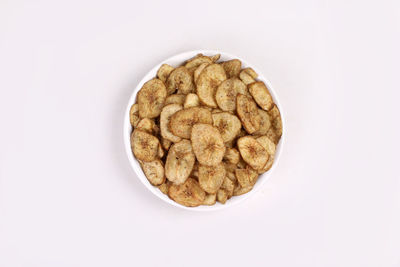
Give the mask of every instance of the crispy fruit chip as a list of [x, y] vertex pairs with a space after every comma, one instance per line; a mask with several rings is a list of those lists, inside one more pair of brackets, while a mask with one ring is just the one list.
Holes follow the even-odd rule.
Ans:
[[237, 99], [237, 113], [246, 131], [251, 134], [260, 129], [261, 117], [258, 111], [257, 104], [253, 101], [251, 97], [246, 96], [242, 94], [238, 94]]
[[169, 129], [169, 125], [171, 117], [177, 112], [181, 110], [182, 110], [182, 106], [178, 104], [172, 104], [165, 106], [162, 111], [160, 116], [160, 120], [161, 136], [166, 139], [172, 142], [178, 142], [182, 139], [179, 137], [174, 135]]
[[157, 77], [162, 81], [165, 83], [167, 79], [170, 74], [174, 69], [173, 67], [167, 64], [166, 64], [161, 65], [161, 66], [157, 72]]
[[229, 142], [233, 140], [239, 133], [241, 129], [241, 123], [239, 119], [234, 115], [231, 114], [227, 112], [219, 112], [221, 113], [216, 113], [212, 114], [213, 124], [219, 131], [224, 142]]
[[186, 96], [184, 104], [184, 108], [186, 109], [192, 107], [196, 107], [200, 105], [200, 102], [198, 97], [197, 94], [191, 93], [187, 95]]
[[267, 171], [272, 167], [274, 160], [275, 153], [276, 151], [276, 147], [275, 143], [266, 136], [262, 136], [257, 138], [257, 141], [262, 145], [269, 155], [269, 158], [267, 162], [264, 167], [260, 170], [258, 172], [259, 174], [263, 173]]
[[203, 165], [210, 166], [216, 166], [221, 162], [225, 152], [225, 147], [221, 136], [218, 130], [214, 127], [208, 124], [195, 124], [192, 129], [191, 138], [192, 143], [194, 152], [199, 163]]
[[273, 106], [273, 101], [272, 97], [269, 92], [267, 87], [266, 86], [263, 82], [255, 82], [248, 85], [249, 91], [250, 93], [253, 97], [256, 103], [263, 109], [267, 111], [271, 109]]
[[253, 169], [258, 170], [262, 169], [264, 167], [268, 160], [269, 156], [267, 152], [261, 144], [254, 138], [250, 136], [244, 136], [246, 137], [241, 137], [237, 142], [237, 143], [241, 156], [245, 162], [253, 168]]
[[184, 183], [189, 176], [193, 168], [195, 162], [195, 158], [190, 141], [186, 140], [183, 140], [179, 142], [172, 145], [167, 156], [165, 167], [165, 174], [168, 180], [176, 184], [180, 184]]
[[228, 111], [235, 111], [236, 109], [236, 98], [238, 93], [243, 94], [247, 94], [247, 91], [246, 86], [243, 82], [236, 78], [232, 78], [222, 82], [218, 87], [215, 94], [215, 98], [216, 102], [221, 110]]
[[271, 126], [270, 117], [267, 111], [261, 110], [263, 109], [258, 109], [259, 114], [261, 118], [260, 123], [260, 127], [257, 131], [253, 132], [253, 135], [266, 135]]
[[238, 150], [235, 148], [227, 148], [225, 152], [225, 154], [223, 158], [226, 162], [234, 164], [236, 164], [238, 163], [240, 159], [240, 155]]
[[170, 184], [168, 181], [165, 181], [165, 182], [158, 186], [159, 190], [164, 194], [168, 194], [168, 191]]
[[201, 188], [196, 180], [192, 178], [188, 178], [183, 184], [178, 185], [172, 184], [169, 188], [168, 192], [168, 196], [175, 201], [180, 204], [189, 207], [195, 207], [200, 205], [205, 201], [206, 194]]
[[204, 68], [204, 69], [200, 74], [198, 78], [196, 83], [197, 87], [197, 93], [201, 102], [206, 105], [210, 107], [216, 108], [217, 104], [214, 97], [215, 96], [215, 92], [218, 86], [226, 79], [226, 75], [224, 69], [218, 64], [211, 64]]
[[186, 97], [186, 95], [182, 94], [172, 94], [174, 95], [170, 95], [166, 98], [165, 105], [174, 104], [178, 104], [183, 105]]
[[216, 202], [216, 194], [207, 194], [205, 197], [204, 201], [203, 201], [202, 205], [214, 205]]
[[204, 69], [206, 67], [211, 63], [203, 63], [201, 64], [197, 67], [196, 68], [193, 74], [194, 78], [194, 82], [196, 83], [200, 74]]
[[226, 170], [225, 172], [225, 167], [223, 163], [222, 162], [215, 166], [210, 166], [200, 165], [199, 168], [198, 175], [199, 183], [203, 190], [211, 194], [217, 193], [218, 190], [224, 181]]
[[221, 64], [225, 71], [228, 78], [236, 77], [239, 75], [241, 68], [241, 61], [237, 59], [233, 59], [233, 60], [226, 61], [221, 63]]
[[198, 107], [193, 107], [191, 108], [184, 109], [177, 112], [172, 116], [170, 120], [169, 127], [170, 131], [175, 135], [186, 139], [190, 139], [193, 124], [199, 123], [212, 124], [212, 119], [211, 112], [204, 108]]
[[145, 174], [145, 175], [151, 184], [157, 186], [157, 185], [161, 185], [165, 181], [164, 168], [163, 164], [160, 159], [159, 161], [158, 159], [150, 162], [142, 162], [141, 166]]
[[198, 54], [193, 58], [188, 60], [186, 64], [185, 65], [186, 68], [194, 68], [199, 66], [204, 63], [208, 63], [209, 64], [213, 63], [213, 60], [209, 57], [202, 54]]
[[274, 143], [277, 144], [282, 134], [282, 122], [279, 110], [275, 104], [269, 112], [271, 120], [272, 127], [271, 128], [268, 132], [267, 134]]
[[138, 93], [137, 98], [138, 105], [139, 111], [139, 116], [142, 118], [154, 118], [160, 115], [162, 109], [164, 105], [167, 93], [166, 88], [164, 84], [161, 80], [155, 78], [145, 83]]
[[232, 197], [235, 186], [235, 185], [234, 181], [230, 179], [230, 178], [226, 176], [224, 179], [224, 181], [221, 187], [221, 189], [223, 189], [227, 192], [228, 196], [228, 198]]
[[217, 199], [220, 203], [225, 204], [228, 198], [228, 194], [225, 190], [221, 189], [219, 191], [218, 189], [217, 195]]
[[247, 193], [252, 190], [253, 187], [252, 186], [243, 188], [244, 187], [239, 186], [235, 188], [233, 194], [233, 196], [237, 196], [242, 195], [246, 193]]
[[155, 134], [156, 133], [158, 128], [155, 123], [154, 120], [147, 118], [145, 118], [141, 120], [140, 121], [137, 125], [136, 129], [141, 130], [147, 132], [151, 134]]
[[136, 127], [140, 120], [139, 113], [139, 108], [138, 104], [133, 104], [130, 109], [129, 116], [130, 114], [130, 122], [132, 126], [132, 127]]
[[167, 89], [167, 94], [171, 94], [178, 90], [183, 94], [187, 94], [193, 91], [194, 89], [192, 75], [187, 68], [186, 68], [182, 66], [173, 70], [169, 76], [166, 83]]
[[257, 78], [258, 75], [257, 74], [254, 70], [250, 68], [246, 68], [241, 71], [239, 75], [240, 79], [247, 85], [252, 83], [257, 81], [254, 79]]
[[244, 169], [236, 169], [235, 174], [238, 182], [240, 186], [244, 188], [248, 187], [252, 187], [255, 183], [256, 182], [258, 177], [258, 173], [253, 169], [251, 167], [248, 166]]
[[161, 143], [162, 147], [166, 150], [170, 150], [169, 149], [172, 143], [171, 141], [163, 137], [161, 137]]
[[138, 160], [146, 161], [147, 162], [152, 161], [156, 159], [158, 154], [159, 141], [157, 138], [150, 134], [144, 131], [138, 130], [134, 130], [134, 131], [131, 136], [131, 144], [132, 150], [135, 156]]
[[158, 150], [157, 154], [159, 158], [163, 158], [165, 154], [164, 151], [164, 150], [161, 144], [159, 144], [158, 149]]

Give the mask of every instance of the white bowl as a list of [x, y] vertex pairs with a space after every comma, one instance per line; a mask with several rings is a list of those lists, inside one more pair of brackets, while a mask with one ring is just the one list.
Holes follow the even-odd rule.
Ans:
[[[132, 167], [135, 173], [148, 190], [164, 201], [174, 206], [188, 210], [199, 211], [205, 211], [218, 210], [232, 206], [241, 202], [253, 195], [261, 188], [272, 174], [279, 161], [285, 138], [285, 134], [286, 130], [283, 110], [278, 98], [271, 84], [254, 65], [248, 64], [245, 60], [233, 55], [219, 51], [207, 50], [195, 50], [193, 51], [185, 52], [171, 57], [161, 62], [148, 72], [139, 83], [134, 90], [128, 102], [123, 123], [124, 127], [123, 132], [124, 143], [127, 156]], [[276, 149], [275, 160], [273, 165], [269, 171], [261, 175], [251, 191], [243, 195], [233, 197], [223, 204], [217, 202], [215, 205], [211, 206], [186, 207], [177, 203], [161, 192], [158, 188], [151, 185], [144, 174], [138, 162], [134, 157], [131, 150], [130, 137], [132, 129], [130, 124], [129, 113], [131, 105], [135, 103], [137, 93], [141, 88], [145, 82], [155, 77], [158, 69], [161, 65], [166, 63], [173, 66], [177, 66], [181, 64], [186, 60], [200, 53], [207, 55], [221, 54], [220, 61], [223, 61], [233, 59], [239, 59], [242, 63], [242, 68], [249, 67], [253, 68], [258, 74], [258, 80], [263, 81], [268, 88], [273, 98], [281, 113], [283, 132], [283, 134]]]

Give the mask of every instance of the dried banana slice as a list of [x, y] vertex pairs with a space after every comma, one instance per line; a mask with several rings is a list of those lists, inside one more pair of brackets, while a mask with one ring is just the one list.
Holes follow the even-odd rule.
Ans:
[[218, 189], [217, 195], [217, 199], [220, 203], [225, 204], [228, 198], [228, 194], [225, 190], [221, 189], [219, 191]]
[[164, 169], [163, 163], [159, 160], [158, 159], [150, 162], [143, 162], [142, 161], [141, 166], [145, 175], [151, 184], [156, 186], [159, 185], [163, 184], [165, 180]]
[[187, 95], [186, 96], [184, 104], [184, 108], [196, 107], [200, 105], [200, 103], [199, 99], [197, 95], [193, 93], [191, 93]]
[[154, 120], [147, 118], [145, 118], [141, 120], [140, 121], [137, 125], [136, 129], [141, 130], [147, 132], [151, 134], [155, 134], [156, 133], [158, 128], [155, 123]]
[[139, 108], [138, 104], [133, 104], [130, 109], [129, 116], [130, 114], [130, 122], [132, 126], [132, 127], [136, 127], [140, 120], [139, 113]]
[[226, 75], [224, 70], [221, 65], [217, 64], [211, 64], [204, 68], [204, 69], [200, 74], [198, 78], [196, 83], [197, 87], [197, 93], [201, 102], [205, 105], [215, 108], [218, 106], [215, 100], [215, 93], [218, 86], [226, 79]]
[[262, 169], [264, 167], [268, 160], [269, 156], [267, 152], [261, 144], [254, 138], [250, 136], [246, 136], [239, 139], [238, 139], [237, 143], [240, 154], [244, 161], [253, 168], [253, 169], [258, 170]]
[[172, 143], [171, 141], [163, 137], [161, 137], [161, 143], [162, 147], [166, 150], [170, 150], [169, 149]]
[[168, 95], [172, 94], [173, 93], [177, 90], [178, 90], [183, 94], [187, 94], [193, 91], [194, 89], [193, 80], [193, 76], [189, 71], [188, 69], [182, 66], [173, 70], [169, 76], [166, 83], [167, 91]]
[[205, 108], [197, 107], [193, 107], [191, 108], [184, 109], [177, 112], [172, 116], [170, 120], [169, 127], [170, 131], [175, 135], [186, 139], [190, 139], [193, 124], [199, 123], [212, 124], [212, 119], [211, 112]]
[[224, 164], [222, 162], [215, 166], [209, 166], [201, 165], [199, 166], [198, 175], [199, 183], [203, 190], [211, 194], [217, 193], [218, 190], [221, 186], [224, 181], [226, 172]]
[[166, 180], [165, 182], [158, 186], [159, 190], [164, 194], [168, 194], [168, 191], [170, 184], [171, 183]]
[[222, 185], [221, 184], [221, 189], [223, 189], [227, 192], [228, 196], [228, 200], [231, 196], [232, 197], [235, 186], [235, 185], [234, 181], [233, 181], [226, 176], [224, 179], [224, 181]]
[[250, 167], [248, 166], [244, 169], [236, 169], [235, 173], [237, 180], [239, 184], [242, 188], [251, 187], [256, 183], [258, 176], [258, 172], [253, 169]]
[[197, 67], [196, 68], [193, 74], [194, 78], [194, 82], [196, 83], [200, 74], [204, 69], [206, 67], [211, 63], [203, 63], [201, 64]]
[[175, 68], [167, 64], [162, 64], [158, 71], [157, 72], [157, 77], [162, 81], [165, 83], [166, 82], [168, 77], [170, 74], [174, 69]]
[[217, 54], [210, 57], [210, 59], [213, 60], [211, 61], [215, 63], [216, 62], [219, 60], [221, 55], [219, 54]]
[[233, 196], [237, 196], [242, 195], [246, 193], [247, 193], [252, 190], [253, 186], [248, 187], [244, 187], [244, 188], [239, 185], [240, 186], [238, 186], [234, 189]]
[[237, 59], [233, 59], [233, 60], [226, 61], [221, 63], [221, 64], [225, 71], [228, 78], [236, 77], [239, 75], [241, 68], [241, 61]]
[[165, 106], [162, 111], [160, 116], [160, 120], [161, 136], [166, 139], [172, 142], [178, 142], [182, 139], [179, 137], [174, 135], [169, 129], [169, 124], [172, 116], [177, 112], [181, 110], [182, 110], [182, 106], [178, 104], [172, 104]]
[[219, 131], [221, 135], [224, 142], [229, 142], [233, 140], [239, 133], [241, 129], [241, 123], [239, 119], [234, 115], [231, 114], [227, 112], [219, 112], [221, 113], [216, 113], [212, 114], [213, 124]]
[[210, 206], [215, 204], [216, 202], [216, 194], [207, 194], [205, 197], [204, 201], [203, 201], [202, 205], [208, 205]]
[[266, 135], [271, 126], [270, 117], [267, 111], [261, 110], [263, 109], [258, 109], [259, 114], [261, 118], [260, 123], [260, 127], [257, 131], [253, 132], [253, 135]]
[[274, 142], [266, 136], [261, 136], [256, 139], [264, 148], [267, 152], [269, 154], [269, 158], [267, 162], [264, 167], [260, 170], [258, 172], [259, 174], [263, 173], [267, 171], [272, 167], [276, 150], [276, 146]]
[[247, 85], [257, 81], [254, 79], [256, 79], [258, 75], [253, 69], [249, 68], [246, 68], [242, 70], [239, 75], [240, 79]]
[[184, 183], [179, 185], [173, 184], [169, 187], [168, 196], [175, 201], [180, 204], [189, 207], [195, 207], [200, 205], [205, 201], [206, 194], [201, 188], [196, 180], [192, 178], [188, 178]]
[[139, 111], [139, 116], [142, 118], [154, 118], [159, 116], [164, 105], [167, 94], [165, 84], [160, 80], [155, 78], [145, 83], [138, 93], [137, 98], [138, 105]]
[[237, 108], [237, 113], [246, 131], [250, 134], [254, 133], [255, 131], [259, 130], [261, 121], [261, 117], [258, 111], [257, 105], [256, 104], [253, 100], [252, 98], [242, 94], [238, 94], [237, 97], [237, 104], [236, 102]]
[[139, 160], [148, 162], [156, 159], [158, 154], [159, 141], [157, 138], [150, 134], [144, 131], [138, 130], [134, 130], [134, 131], [131, 135], [131, 147], [134, 154], [137, 159]]
[[235, 111], [236, 109], [236, 98], [238, 93], [244, 94], [248, 94], [247, 93], [246, 85], [243, 82], [236, 78], [232, 78], [222, 82], [218, 87], [215, 94], [215, 98], [216, 102], [221, 110], [228, 111]]
[[208, 63], [209, 64], [213, 63], [213, 60], [209, 57], [202, 54], [199, 54], [194, 57], [188, 60], [185, 65], [186, 68], [192, 68], [197, 67], [204, 63]]
[[166, 98], [165, 105], [174, 104], [178, 104], [183, 105], [186, 97], [186, 95], [182, 94], [172, 94], [174, 95], [170, 95]]
[[218, 130], [214, 127], [208, 124], [195, 124], [192, 129], [191, 135], [191, 139], [195, 155], [200, 164], [208, 166], [216, 166], [221, 162], [225, 152], [225, 147], [221, 136]]
[[235, 165], [239, 162], [240, 158], [240, 154], [238, 150], [235, 148], [226, 148], [226, 150], [223, 159], [224, 160], [229, 163], [235, 164]]
[[248, 85], [249, 91], [250, 93], [253, 97], [256, 103], [263, 109], [267, 111], [271, 109], [273, 106], [273, 101], [272, 97], [269, 92], [267, 87], [266, 86], [263, 82], [255, 82]]
[[195, 157], [190, 141], [186, 140], [183, 140], [179, 142], [172, 145], [168, 153], [165, 166], [165, 174], [168, 180], [176, 184], [180, 184], [184, 183], [189, 176], [193, 168], [195, 161]]

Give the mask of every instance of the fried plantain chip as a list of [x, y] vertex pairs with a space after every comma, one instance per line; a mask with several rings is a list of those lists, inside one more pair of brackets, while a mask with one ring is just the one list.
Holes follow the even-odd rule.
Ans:
[[193, 93], [191, 93], [187, 95], [186, 96], [184, 104], [184, 108], [186, 109], [192, 107], [196, 107], [200, 105], [200, 103], [199, 99], [197, 95]]
[[165, 182], [158, 186], [159, 189], [162, 193], [167, 195], [168, 194], [168, 190], [170, 185], [169, 181], [165, 180]]
[[236, 169], [235, 174], [238, 182], [240, 186], [244, 188], [248, 187], [252, 187], [256, 182], [258, 177], [258, 173], [255, 170], [248, 166], [247, 165], [245, 169]]
[[223, 163], [222, 162], [215, 166], [210, 166], [200, 165], [199, 168], [198, 175], [199, 183], [203, 190], [207, 192], [208, 193], [212, 194], [216, 193], [222, 184], [224, 180], [226, 171], [225, 172], [225, 167]]
[[238, 150], [235, 148], [227, 148], [224, 155], [223, 160], [224, 160], [229, 163], [236, 164], [238, 163], [240, 159], [240, 155]]
[[189, 176], [193, 168], [195, 161], [195, 157], [190, 141], [186, 140], [181, 140], [181, 141], [172, 145], [168, 153], [165, 166], [165, 174], [168, 180], [176, 184], [180, 184], [184, 183]]
[[145, 161], [147, 162], [155, 160], [157, 158], [158, 152], [159, 141], [157, 138], [150, 134], [144, 131], [138, 130], [134, 130], [132, 134], [131, 135], [131, 147], [133, 152], [135, 156], [138, 160]]
[[132, 127], [136, 127], [140, 120], [139, 113], [139, 108], [138, 104], [133, 104], [130, 109], [129, 116], [130, 114], [130, 122], [132, 126]]
[[209, 57], [202, 54], [199, 54], [194, 57], [190, 59], [185, 63], [185, 67], [188, 68], [195, 68], [199, 66], [204, 63], [208, 63], [209, 64], [213, 63], [213, 60]]
[[237, 196], [242, 195], [246, 193], [247, 193], [252, 190], [253, 186], [245, 187], [241, 187], [240, 185], [238, 186], [234, 189], [233, 196]]
[[260, 170], [258, 172], [259, 174], [263, 173], [267, 171], [272, 167], [276, 150], [276, 146], [273, 141], [266, 136], [261, 136], [256, 139], [264, 148], [267, 152], [269, 154], [269, 158], [267, 162], [264, 167]]
[[224, 69], [218, 64], [211, 64], [206, 67], [202, 71], [199, 76], [196, 83], [197, 87], [197, 93], [201, 102], [205, 105], [215, 108], [217, 107], [217, 103], [215, 101], [215, 92], [218, 86], [226, 79], [226, 75]]
[[224, 180], [221, 186], [221, 189], [223, 189], [227, 192], [228, 198], [232, 197], [235, 186], [235, 184], [233, 180], [232, 180], [227, 176], [225, 176]]
[[187, 94], [193, 91], [194, 89], [193, 79], [193, 75], [190, 73], [188, 69], [182, 66], [173, 70], [169, 76], [166, 83], [168, 96], [169, 95], [173, 93], [177, 90], [179, 90], [179, 92], [183, 94]]
[[160, 116], [160, 120], [161, 136], [166, 139], [173, 142], [178, 142], [182, 139], [180, 137], [176, 136], [170, 131], [168, 126], [170, 122], [172, 116], [177, 112], [181, 110], [182, 110], [182, 106], [178, 104], [171, 104], [166, 106], [165, 106], [162, 111]]
[[142, 161], [141, 166], [145, 174], [145, 175], [151, 184], [157, 186], [157, 185], [161, 185], [165, 181], [164, 168], [162, 161], [158, 159], [150, 162], [143, 162]]
[[171, 141], [163, 137], [161, 137], [161, 143], [162, 147], [166, 150], [170, 150], [169, 149], [172, 143]]
[[241, 61], [237, 59], [233, 59], [233, 60], [226, 61], [221, 63], [221, 64], [225, 71], [228, 78], [236, 77], [239, 75], [241, 68]]
[[241, 156], [246, 163], [250, 165], [253, 169], [258, 170], [262, 169], [264, 167], [268, 160], [269, 156], [267, 152], [261, 144], [254, 138], [250, 136], [244, 136], [246, 137], [241, 137], [237, 142], [238, 148]]
[[257, 104], [263, 109], [267, 111], [271, 109], [273, 106], [273, 101], [272, 97], [269, 92], [268, 89], [264, 83], [260, 81], [261, 82], [255, 82], [248, 85], [249, 91], [252, 96]]
[[227, 112], [219, 112], [221, 113], [216, 113], [212, 114], [213, 124], [219, 131], [221, 135], [224, 142], [229, 142], [233, 140], [239, 133], [241, 129], [241, 123], [239, 119], [234, 115], [231, 114]]
[[158, 130], [158, 125], [157, 127], [154, 121], [154, 120], [147, 118], [143, 118], [142, 121], [141, 119], [137, 125], [136, 129], [141, 130], [147, 132], [151, 134], [156, 134]]
[[251, 97], [246, 96], [242, 94], [238, 94], [237, 97], [237, 104], [236, 102], [237, 108], [237, 113], [246, 131], [250, 134], [254, 133], [255, 131], [259, 130], [261, 121], [261, 117], [260, 115], [256, 104]]
[[268, 131], [271, 126], [270, 117], [267, 111], [261, 110], [263, 109], [258, 109], [259, 114], [261, 119], [260, 122], [260, 127], [257, 131], [253, 132], [253, 135], [266, 135]]
[[242, 70], [239, 75], [240, 79], [247, 85], [252, 83], [257, 81], [254, 79], [257, 78], [258, 75], [253, 69], [249, 68], [246, 68]]
[[157, 72], [157, 77], [162, 81], [165, 83], [166, 82], [168, 77], [170, 74], [174, 69], [173, 67], [167, 64], [162, 64], [158, 71]]
[[221, 110], [228, 111], [235, 111], [236, 109], [236, 98], [238, 93], [243, 94], [247, 94], [247, 91], [246, 86], [243, 82], [236, 78], [232, 78], [222, 82], [218, 87], [215, 94], [215, 99], [218, 106]]
[[195, 207], [200, 205], [205, 201], [206, 194], [199, 185], [197, 181], [192, 178], [188, 178], [184, 183], [179, 185], [173, 184], [169, 187], [168, 196], [176, 202], [182, 205], [189, 207]]
[[204, 69], [206, 67], [211, 63], [203, 63], [201, 64], [197, 67], [196, 68], [193, 74], [194, 80], [195, 84], [196, 83], [200, 74]]
[[203, 201], [202, 205], [208, 205], [210, 206], [215, 204], [216, 202], [216, 194], [207, 194], [205, 197], [204, 201]]
[[211, 112], [204, 108], [200, 107], [192, 107], [190, 108], [184, 109], [177, 112], [171, 117], [169, 124], [169, 128], [171, 132], [175, 135], [186, 139], [190, 139], [193, 124], [199, 123], [212, 124], [212, 119]]
[[159, 116], [164, 105], [167, 94], [165, 84], [160, 80], [155, 78], [145, 83], [138, 93], [137, 98], [138, 105], [139, 111], [139, 116], [142, 118], [154, 118]]

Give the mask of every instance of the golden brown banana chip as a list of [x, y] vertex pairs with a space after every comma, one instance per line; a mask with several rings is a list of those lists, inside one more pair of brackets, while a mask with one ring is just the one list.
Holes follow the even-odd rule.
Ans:
[[237, 167], [237, 165], [232, 163], [226, 162], [224, 162], [225, 168], [227, 173], [232, 173], [230, 172], [234, 173]]
[[278, 136], [274, 128], [275, 127], [270, 127], [270, 128], [267, 133], [266, 136], [276, 144], [278, 144], [279, 140], [280, 140], [280, 136]]
[[164, 105], [167, 94], [165, 84], [160, 80], [155, 78], [145, 83], [138, 93], [137, 98], [138, 106], [139, 110], [139, 114], [141, 118], [154, 118], [159, 116]]
[[223, 189], [227, 192], [228, 196], [228, 198], [232, 197], [235, 186], [235, 184], [233, 180], [232, 180], [227, 176], [225, 176], [224, 181], [221, 186], [221, 189]]
[[182, 106], [178, 104], [171, 104], [166, 106], [162, 109], [162, 111], [160, 116], [160, 120], [161, 136], [164, 138], [169, 140], [173, 142], [178, 142], [182, 139], [179, 137], [174, 135], [169, 129], [169, 124], [172, 116], [177, 112], [181, 110], [182, 110]]
[[141, 166], [145, 175], [151, 184], [157, 186], [157, 185], [161, 185], [165, 181], [164, 168], [163, 164], [160, 159], [159, 161], [158, 159], [150, 162], [142, 162]]
[[221, 162], [225, 152], [225, 147], [221, 136], [218, 130], [214, 127], [208, 124], [195, 124], [192, 129], [191, 135], [191, 139], [195, 155], [200, 164], [208, 166], [216, 166]]
[[204, 69], [206, 67], [211, 63], [203, 63], [201, 64], [197, 67], [196, 68], [193, 74], [194, 80], [195, 84], [196, 83], [200, 74]]
[[267, 87], [266, 86], [263, 82], [255, 82], [248, 85], [249, 91], [250, 93], [253, 97], [256, 103], [263, 109], [267, 111], [271, 109], [273, 106], [273, 101], [272, 97], [269, 92]]
[[174, 69], [175, 68], [167, 64], [162, 64], [158, 71], [157, 72], [157, 77], [162, 81], [165, 83], [166, 82], [168, 77], [170, 74]]
[[276, 117], [280, 116], [280, 113], [278, 107], [274, 104], [272, 108], [268, 111], [271, 118], [271, 119], [275, 119]]
[[248, 187], [252, 187], [256, 182], [258, 177], [258, 175], [257, 171], [248, 166], [244, 169], [236, 169], [235, 174], [238, 182], [240, 186], [244, 188]]
[[246, 136], [239, 139], [238, 139], [237, 143], [240, 154], [244, 161], [253, 168], [253, 169], [258, 170], [262, 169], [264, 167], [268, 160], [269, 156], [267, 152], [261, 144], [254, 138], [250, 136]]
[[238, 181], [237, 180], [236, 176], [234, 172], [226, 172], [226, 177], [230, 179], [234, 184]]
[[208, 63], [209, 64], [213, 63], [213, 60], [209, 57], [202, 54], [199, 54], [197, 55], [191, 59], [188, 60], [185, 65], [186, 68], [192, 68], [197, 67], [204, 63]]
[[246, 193], [247, 193], [252, 190], [253, 186], [246, 187], [244, 188], [239, 185], [240, 186], [238, 186], [234, 189], [233, 196], [237, 196], [242, 195]]
[[182, 205], [189, 207], [195, 207], [200, 205], [204, 202], [206, 194], [199, 185], [197, 181], [192, 178], [188, 178], [184, 183], [179, 185], [173, 184], [169, 187], [168, 196], [176, 202]]
[[139, 113], [139, 108], [138, 104], [133, 104], [130, 109], [129, 116], [130, 114], [130, 122], [132, 126], [132, 127], [136, 127], [140, 120]]
[[263, 109], [258, 109], [258, 111], [260, 115], [261, 118], [260, 123], [260, 127], [257, 131], [253, 132], [253, 135], [266, 135], [268, 131], [271, 126], [270, 117], [267, 111], [261, 110]]
[[189, 176], [193, 168], [195, 161], [195, 156], [191, 144], [189, 140], [183, 140], [179, 142], [172, 145], [168, 153], [165, 166], [165, 174], [168, 180], [176, 184], [180, 184], [184, 183]]
[[272, 167], [276, 150], [276, 146], [273, 141], [266, 136], [262, 136], [257, 138], [257, 141], [262, 145], [269, 155], [269, 158], [267, 162], [264, 167], [260, 170], [258, 172], [259, 174], [263, 173], [267, 171]]
[[216, 62], [219, 60], [221, 55], [219, 54], [217, 54], [210, 57], [210, 59], [213, 60], [211, 61], [215, 63]]
[[165, 154], [164, 151], [164, 150], [161, 144], [159, 144], [158, 149], [158, 150], [157, 154], [159, 158], [163, 158]]
[[168, 191], [170, 184], [168, 181], [166, 181], [157, 187], [159, 188], [159, 189], [162, 193], [167, 195], [168, 193]]
[[193, 91], [194, 87], [193, 82], [193, 76], [189, 71], [188, 69], [182, 66], [173, 70], [169, 76], [166, 83], [168, 96], [169, 95], [173, 93], [177, 90], [178, 90], [183, 94], [187, 94]]
[[268, 132], [268, 134], [271, 140], [272, 140], [277, 144], [282, 134], [282, 122], [279, 110], [275, 104], [269, 112], [269, 114], [271, 118], [272, 130]]
[[172, 143], [170, 140], [166, 139], [163, 137], [161, 137], [161, 143], [162, 147], [166, 150], [170, 150], [169, 149]]
[[236, 165], [239, 161], [240, 160], [240, 156], [239, 151], [235, 148], [227, 148], [226, 150], [223, 158], [226, 162], [231, 163]]
[[184, 109], [177, 112], [172, 116], [170, 120], [169, 127], [170, 131], [175, 135], [186, 139], [190, 139], [193, 124], [199, 123], [212, 124], [212, 119], [211, 112], [204, 108], [198, 107], [192, 107], [190, 108]]
[[147, 118], [143, 118], [142, 121], [141, 119], [137, 125], [136, 129], [141, 130], [147, 132], [151, 134], [155, 134], [158, 128], [155, 123], [154, 120]]
[[196, 107], [200, 105], [200, 103], [199, 99], [197, 95], [193, 93], [191, 93], [187, 95], [186, 96], [184, 104], [184, 108]]
[[182, 94], [175, 94], [167, 96], [165, 103], [165, 105], [174, 104], [178, 104], [183, 105], [186, 97], [186, 95]]
[[212, 114], [213, 124], [219, 131], [224, 142], [229, 142], [233, 140], [239, 133], [241, 129], [241, 123], [239, 119], [234, 115], [231, 114], [227, 112], [219, 112], [221, 113], [216, 113]]
[[217, 195], [217, 199], [220, 203], [225, 204], [228, 198], [228, 194], [225, 190], [221, 189], [219, 191], [218, 189]]
[[138, 130], [134, 130], [132, 134], [131, 135], [131, 147], [133, 152], [135, 156], [138, 160], [146, 161], [147, 162], [155, 160], [157, 158], [158, 152], [159, 141], [157, 138], [150, 134], [144, 131]]
[[243, 159], [244, 158], [240, 157], [239, 162], [236, 164], [236, 168], [242, 169], [246, 168], [247, 164]]
[[200, 165], [199, 168], [198, 175], [199, 183], [203, 190], [207, 192], [208, 193], [212, 194], [216, 193], [221, 186], [224, 181], [225, 177], [225, 173], [226, 173], [224, 164], [222, 162], [215, 166], [210, 166]]
[[200, 74], [198, 78], [196, 83], [197, 87], [197, 93], [201, 102], [205, 105], [215, 108], [217, 107], [217, 103], [215, 101], [215, 93], [218, 86], [226, 79], [226, 75], [224, 69], [218, 64], [211, 64], [204, 68], [204, 70]]
[[248, 94], [247, 93], [246, 85], [243, 82], [236, 78], [232, 78], [222, 82], [218, 87], [215, 94], [215, 98], [217, 105], [218, 103], [219, 108], [225, 111], [235, 111], [236, 109], [236, 98], [238, 93], [244, 94]]
[[239, 75], [241, 68], [241, 61], [237, 59], [233, 59], [233, 60], [226, 61], [221, 63], [221, 64], [225, 71], [228, 78], [236, 77]]
[[247, 69], [244, 69], [240, 72], [239, 77], [242, 81], [243, 83], [247, 85], [257, 81], [254, 79], [258, 76], [256, 72], [250, 68], [245, 68]]
[[251, 134], [260, 129], [261, 117], [258, 110], [256, 103], [254, 102], [252, 98], [242, 94], [238, 94], [237, 97], [237, 104], [236, 102], [237, 108], [237, 113], [246, 131]]
[[204, 201], [203, 201], [202, 205], [214, 205], [216, 202], [216, 194], [207, 194], [205, 197]]

